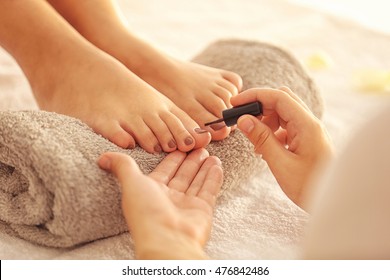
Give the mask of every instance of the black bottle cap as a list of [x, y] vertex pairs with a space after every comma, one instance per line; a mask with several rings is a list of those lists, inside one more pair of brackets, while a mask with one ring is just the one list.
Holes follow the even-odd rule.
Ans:
[[262, 112], [262, 106], [260, 102], [252, 102], [254, 103], [250, 103], [225, 110], [222, 112], [224, 121], [226, 125], [230, 127], [231, 126], [235, 125], [237, 122], [239, 117], [246, 114], [257, 116], [261, 114]]
[[256, 101], [257, 102], [254, 102], [235, 107], [228, 109], [227, 109], [222, 112], [223, 118], [217, 120], [212, 122], [206, 123], [205, 126], [213, 124], [224, 121], [227, 127], [228, 126], [232, 126], [236, 124], [239, 117], [243, 115], [247, 114], [255, 116], [262, 114], [262, 105], [260, 102]]

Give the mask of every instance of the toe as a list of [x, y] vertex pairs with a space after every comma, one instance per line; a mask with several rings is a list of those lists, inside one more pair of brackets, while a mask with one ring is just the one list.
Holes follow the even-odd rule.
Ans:
[[[202, 118], [202, 120], [211, 121], [215, 118], [219, 118], [222, 117], [222, 111], [228, 108], [227, 107], [227, 106], [222, 98], [220, 98], [215, 92], [214, 94], [210, 93], [207, 99], [198, 101], [199, 106], [195, 107], [195, 108], [198, 112], [207, 111], [211, 117], [213, 119], [207, 119]], [[223, 89], [219, 88], [219, 92]]]
[[[203, 107], [202, 104], [198, 103], [193, 104], [192, 108], [190, 112], [190, 116], [194, 119], [193, 120], [199, 125], [197, 126], [203, 128], [205, 123], [216, 120], [222, 116], [222, 111], [227, 108], [223, 101], [219, 97], [213, 96], [215, 97], [210, 97], [210, 102], [205, 104], [207, 104], [207, 108]], [[222, 125], [216, 125], [208, 129], [211, 135], [211, 139], [216, 141], [221, 140], [227, 137], [230, 132], [230, 128], [226, 127], [223, 123], [219, 123]], [[199, 137], [203, 134], [197, 134], [195, 131], [195, 137]], [[201, 144], [206, 139], [202, 139], [202, 141], [198, 140]], [[205, 147], [201, 145], [200, 146], [196, 146], [196, 148]], [[191, 122], [186, 125], [191, 126]]]
[[226, 79], [222, 79], [217, 82], [217, 84], [220, 88], [221, 87], [228, 92], [230, 97], [234, 96], [238, 94], [238, 90], [236, 86], [227, 80]]
[[230, 82], [237, 88], [238, 92], [240, 92], [242, 88], [243, 84], [243, 82], [241, 76], [233, 72], [229, 71], [223, 71], [222, 74], [223, 77]]
[[178, 150], [183, 152], [187, 152], [193, 149], [196, 145], [196, 140], [189, 131], [194, 128], [184, 125], [189, 121], [186, 119], [191, 119], [183, 112], [178, 108], [172, 112], [165, 112], [159, 115], [164, 123], [165, 123], [173, 137]]
[[158, 140], [152, 131], [142, 119], [140, 120], [135, 120], [130, 127], [128, 123], [121, 123], [121, 127], [134, 137], [136, 141], [143, 149], [149, 153], [158, 153], [162, 152], [162, 148]]
[[211, 132], [212, 140], [215, 141], [219, 141], [225, 139], [230, 133], [231, 129], [223, 124], [222, 122], [220, 126], [210, 126], [209, 132], [210, 130]]
[[[231, 108], [232, 106], [230, 102], [230, 98], [234, 95], [229, 90], [222, 86], [216, 86], [216, 87], [213, 91], [213, 93], [221, 99], [222, 99], [225, 105], [224, 108], [218, 108], [223, 110], [227, 108]], [[234, 86], [231, 87], [235, 88]]]
[[[147, 124], [160, 143], [161, 147], [164, 152], [172, 152], [176, 150], [177, 149], [177, 145], [176, 141], [169, 128], [163, 119], [163, 117], [157, 115], [156, 118], [153, 118], [147, 121]], [[173, 114], [172, 117], [174, 117]]]
[[135, 139], [117, 123], [106, 123], [108, 124], [103, 124], [99, 125], [99, 130], [95, 131], [100, 134], [107, 139], [122, 148], [126, 148], [133, 149], [135, 146]]

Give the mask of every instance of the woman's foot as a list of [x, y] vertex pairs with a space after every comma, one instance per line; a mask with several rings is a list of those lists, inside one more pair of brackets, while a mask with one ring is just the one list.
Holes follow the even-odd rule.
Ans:
[[[120, 11], [113, 1], [76, 1], [68, 3], [58, 0], [48, 0], [57, 10], [76, 30], [97, 47], [116, 58], [134, 73], [167, 97], [201, 126], [205, 123], [221, 117], [223, 110], [230, 107], [230, 98], [238, 93], [242, 86], [242, 81], [240, 76], [232, 72], [199, 65], [195, 63], [180, 61], [167, 56], [132, 34], [129, 30]], [[223, 126], [216, 126], [211, 132], [213, 140], [220, 140], [228, 136], [230, 128]]]
[[[232, 72], [213, 68], [190, 62], [176, 60], [171, 58], [156, 54], [156, 57], [151, 61], [143, 61], [141, 68], [130, 67], [136, 74], [170, 99], [180, 108], [184, 111], [203, 128], [205, 123], [222, 117], [222, 111], [231, 107], [230, 98], [235, 95], [241, 90], [242, 82], [241, 77]], [[216, 125], [210, 130], [213, 140], [221, 140], [228, 136], [231, 129], [223, 125]]]
[[[95, 131], [119, 146], [125, 148], [133, 148], [137, 143], [149, 153], [171, 152], [177, 149], [184, 152], [197, 148], [206, 146], [212, 140], [208, 133], [199, 134], [194, 131], [199, 126], [183, 111], [167, 98], [131, 72], [119, 62], [105, 53], [92, 46], [85, 51], [74, 51], [73, 56], [68, 56], [63, 60], [50, 63], [50, 67], [40, 66], [41, 72], [31, 83], [39, 104], [42, 109], [76, 117], [88, 124]], [[62, 67], [52, 68], [53, 63]]]
[[[190, 62], [177, 60], [166, 55], [153, 48], [152, 46], [135, 37], [127, 31], [117, 29], [113, 37], [114, 43], [110, 43], [92, 40], [96, 45], [119, 60], [129, 69], [134, 73], [167, 97], [197, 122], [200, 127], [204, 127], [204, 123], [212, 121], [222, 116], [222, 111], [231, 107], [230, 100], [231, 97], [238, 94], [242, 87], [242, 79], [238, 74], [228, 71], [214, 68]], [[213, 127], [210, 131], [213, 140], [221, 140], [228, 136], [230, 132], [230, 128], [222, 125]]]

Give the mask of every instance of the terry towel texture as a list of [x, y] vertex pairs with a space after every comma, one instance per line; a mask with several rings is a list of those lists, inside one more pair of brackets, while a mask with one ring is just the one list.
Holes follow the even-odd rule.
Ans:
[[[118, 234], [127, 230], [120, 206], [120, 189], [112, 175], [100, 170], [96, 163], [98, 156], [105, 151], [118, 151], [131, 155], [140, 166], [143, 172], [148, 173], [160, 162], [164, 155], [151, 155], [139, 148], [128, 150], [122, 149], [95, 133], [80, 121], [70, 117], [42, 111], [0, 111], [0, 220], [6, 227], [8, 232], [35, 243], [53, 247], [69, 247], [82, 243]], [[288, 53], [274, 46], [257, 42], [233, 41], [216, 42], [195, 58], [197, 62], [234, 71], [243, 76], [245, 87], [265, 86], [272, 87], [286, 85], [292, 88], [319, 117], [322, 112], [322, 100], [313, 83], [296, 60]], [[224, 141], [211, 143], [207, 148], [211, 155], [216, 155], [222, 160], [225, 177], [223, 188], [225, 191], [247, 181], [251, 175], [260, 171], [265, 165], [261, 158], [254, 155], [252, 145], [238, 130]]]

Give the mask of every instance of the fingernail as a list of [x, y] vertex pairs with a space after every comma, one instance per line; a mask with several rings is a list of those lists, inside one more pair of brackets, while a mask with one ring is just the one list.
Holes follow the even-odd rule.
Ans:
[[193, 139], [191, 137], [187, 137], [184, 142], [185, 142], [186, 146], [187, 144], [188, 146], [193, 144]]
[[245, 133], [250, 133], [253, 129], [255, 124], [254, 123], [249, 117], [243, 117], [238, 120], [238, 127]]
[[195, 128], [194, 130], [197, 134], [201, 134], [209, 132], [208, 131], [204, 129], [199, 128]]
[[102, 156], [99, 161], [99, 165], [102, 169], [109, 170], [110, 170], [111, 166], [111, 159], [107, 156]]
[[174, 140], [170, 140], [168, 143], [168, 147], [171, 148], [175, 148], [176, 146], [176, 142]]
[[215, 131], [217, 131], [222, 129], [227, 126], [223, 123], [215, 123], [217, 124], [213, 124], [209, 126]]
[[162, 149], [160, 145], [158, 144], [157, 143], [154, 147], [154, 151], [157, 153], [161, 153]]

